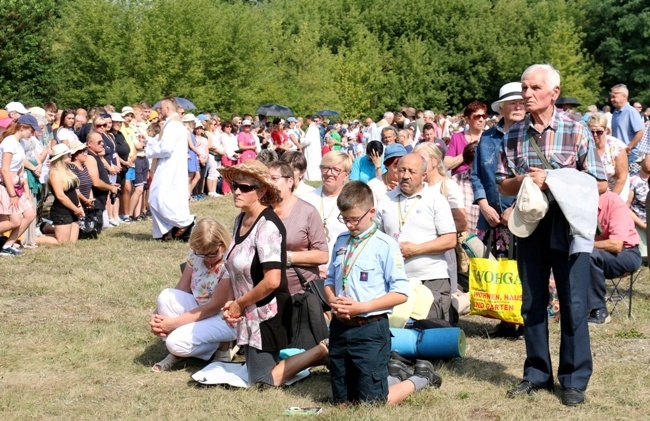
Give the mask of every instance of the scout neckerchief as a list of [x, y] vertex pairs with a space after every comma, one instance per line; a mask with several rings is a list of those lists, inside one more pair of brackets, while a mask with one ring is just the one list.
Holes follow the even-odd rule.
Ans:
[[406, 220], [410, 213], [417, 204], [417, 202], [422, 198], [421, 194], [417, 194], [417, 198], [415, 202], [408, 208], [408, 211], [406, 211], [407, 200], [411, 198], [406, 196], [405, 204], [405, 208], [403, 213], [401, 203], [401, 197], [403, 193], [398, 194], [398, 214], [399, 230], [399, 234], [402, 234], [402, 229], [404, 225]]
[[[367, 244], [366, 241], [376, 233], [378, 228], [377, 224], [373, 222], [373, 226], [366, 234], [356, 237], [350, 236], [346, 244], [347, 253], [346, 254], [343, 266], [343, 273], [342, 286], [343, 292], [346, 292], [346, 287], [349, 275], [357, 259]], [[359, 252], [355, 254], [356, 249], [363, 243], [364, 243]]]
[[320, 210], [323, 221], [323, 226], [326, 236], [327, 242], [329, 243], [331, 239], [330, 238], [329, 231], [327, 226], [327, 222], [336, 207], [336, 205], [332, 207], [328, 215], [326, 216], [325, 217], [324, 203], [323, 192], [321, 188], [320, 199]]

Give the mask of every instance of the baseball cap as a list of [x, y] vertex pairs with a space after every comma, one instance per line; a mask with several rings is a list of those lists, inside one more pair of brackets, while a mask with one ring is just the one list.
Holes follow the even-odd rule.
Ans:
[[530, 177], [525, 176], [517, 196], [516, 204], [508, 222], [508, 228], [514, 235], [520, 238], [526, 238], [532, 234], [546, 214], [549, 206], [546, 196]]

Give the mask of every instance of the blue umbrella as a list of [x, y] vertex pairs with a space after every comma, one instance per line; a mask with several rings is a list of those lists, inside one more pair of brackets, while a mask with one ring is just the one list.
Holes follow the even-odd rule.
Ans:
[[[174, 97], [176, 101], [177, 104], [187, 110], [190, 109], [197, 109], [197, 107], [189, 100], [185, 98], [179, 97]], [[154, 103], [153, 109], [155, 109], [159, 107], [161, 101], [158, 101], [155, 105]]]

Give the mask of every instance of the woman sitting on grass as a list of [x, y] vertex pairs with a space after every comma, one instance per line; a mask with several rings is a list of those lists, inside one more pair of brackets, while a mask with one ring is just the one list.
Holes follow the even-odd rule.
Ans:
[[153, 372], [167, 371], [182, 358], [194, 357], [208, 361], [217, 350], [216, 359], [222, 361], [231, 361], [229, 342], [235, 339], [235, 329], [229, 326], [222, 317], [221, 308], [234, 296], [229, 282], [222, 282], [230, 278], [223, 262], [224, 253], [231, 240], [228, 230], [219, 222], [210, 218], [204, 218], [197, 223], [191, 234], [189, 243], [191, 250], [188, 256], [186, 265], [176, 287], [163, 290], [159, 296], [157, 311], [150, 318], [151, 332], [165, 340], [169, 355], [152, 367]]

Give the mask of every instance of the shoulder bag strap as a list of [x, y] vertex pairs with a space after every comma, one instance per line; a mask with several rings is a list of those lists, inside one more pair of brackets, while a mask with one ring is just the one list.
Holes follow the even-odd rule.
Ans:
[[306, 289], [307, 282], [303, 274], [299, 271], [297, 267], [293, 266], [292, 268], [293, 268], [297, 275], [299, 279], [300, 283], [304, 290], [305, 289]]
[[547, 169], [553, 169], [547, 159], [541, 151], [538, 145], [537, 140], [538, 140], [542, 137], [541, 133], [537, 138], [536, 140], [534, 135], [529, 140], [533, 147], [533, 148], [540, 159], [546, 168]]

